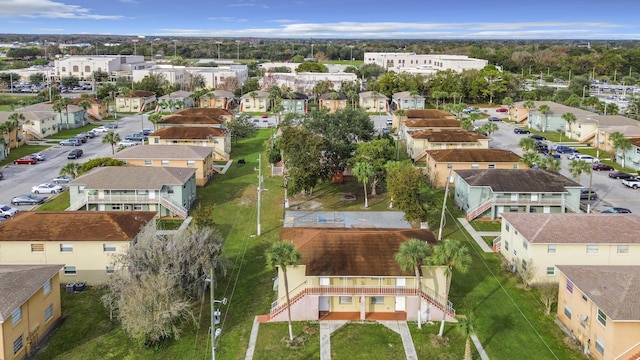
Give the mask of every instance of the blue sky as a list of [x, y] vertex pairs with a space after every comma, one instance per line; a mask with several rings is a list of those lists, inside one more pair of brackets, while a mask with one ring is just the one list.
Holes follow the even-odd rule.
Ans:
[[119, 35], [231, 37], [300, 38], [347, 38], [370, 39], [400, 38], [413, 39], [611, 39], [640, 40], [640, 23], [636, 19], [640, 11], [640, 0], [613, 0], [607, 1], [585, 0], [523, 0], [483, 1], [459, 0], [455, 1], [413, 0], [396, 1], [380, 0], [177, 0], [0, 0], [0, 33], [41, 34], [110, 34]]

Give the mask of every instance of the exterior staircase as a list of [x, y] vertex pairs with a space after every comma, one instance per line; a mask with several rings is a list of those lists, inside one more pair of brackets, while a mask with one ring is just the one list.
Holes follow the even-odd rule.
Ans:
[[178, 204], [174, 202], [168, 198], [161, 196], [160, 195], [159, 200], [160, 204], [162, 205], [171, 211], [172, 211], [182, 218], [186, 218], [188, 215], [188, 210], [183, 207], [183, 206]]
[[494, 199], [492, 198], [482, 204], [476, 208], [467, 212], [467, 214], [466, 219], [469, 221], [474, 219], [483, 213], [491, 207], [494, 203]]
[[27, 135], [32, 137], [36, 140], [41, 140], [44, 138], [43, 134], [39, 133], [28, 127], [23, 127]]

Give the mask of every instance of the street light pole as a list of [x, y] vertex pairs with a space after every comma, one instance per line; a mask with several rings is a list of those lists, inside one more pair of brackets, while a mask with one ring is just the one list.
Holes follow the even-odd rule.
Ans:
[[349, 45], [350, 51], [350, 61], [353, 61], [353, 47], [354, 47], [353, 45]]
[[226, 297], [221, 300], [215, 300], [214, 293], [215, 280], [214, 275], [214, 268], [211, 266], [209, 278], [210, 292], [210, 318], [211, 323], [210, 334], [212, 346], [212, 360], [215, 360], [215, 349], [216, 351], [215, 342], [220, 335], [223, 329], [217, 328], [214, 326], [220, 323], [220, 311], [215, 309], [215, 303], [221, 303], [226, 306], [227, 301]]

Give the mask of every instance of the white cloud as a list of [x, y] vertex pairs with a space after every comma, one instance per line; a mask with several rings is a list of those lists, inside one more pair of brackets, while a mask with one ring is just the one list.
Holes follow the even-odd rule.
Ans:
[[226, 22], [248, 22], [248, 19], [239, 18], [231, 17], [210, 17], [206, 19], [209, 20]]
[[54, 18], [77, 19], [108, 20], [124, 19], [124, 16], [114, 15], [106, 15], [92, 14], [89, 9], [76, 5], [72, 5], [49, 0], [2, 0], [0, 8], [0, 17], [6, 17], [19, 16], [33, 18]]

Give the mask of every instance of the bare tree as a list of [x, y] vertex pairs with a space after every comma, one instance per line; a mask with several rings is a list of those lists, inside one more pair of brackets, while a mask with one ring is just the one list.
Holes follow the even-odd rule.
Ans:
[[556, 304], [558, 296], [558, 288], [557, 284], [550, 283], [548, 284], [544, 284], [539, 287], [540, 295], [540, 299], [544, 307], [545, 311], [545, 315], [550, 315], [553, 305]]
[[518, 274], [525, 288], [529, 288], [535, 276], [536, 272], [536, 268], [533, 261], [528, 261], [523, 260], [520, 262], [520, 266], [518, 266]]

